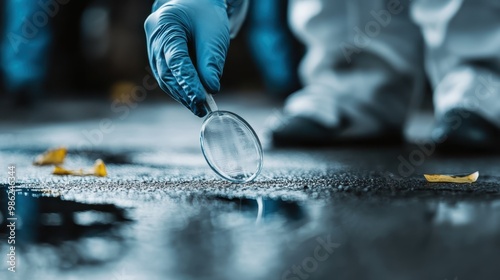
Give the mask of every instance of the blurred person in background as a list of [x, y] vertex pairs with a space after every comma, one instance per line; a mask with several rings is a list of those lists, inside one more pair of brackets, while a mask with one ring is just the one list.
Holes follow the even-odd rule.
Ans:
[[5, 0], [3, 10], [3, 39], [0, 46], [0, 59], [2, 68], [3, 86], [6, 93], [3, 103], [14, 107], [31, 105], [35, 100], [40, 98], [42, 85], [47, 73], [48, 55], [51, 38], [51, 34], [50, 29], [45, 26], [48, 24], [48, 16], [42, 13], [37, 17], [29, 18], [30, 15], [35, 15], [35, 13], [40, 11], [40, 7], [36, 1], [18, 0]]
[[296, 70], [303, 52], [302, 47], [298, 41], [294, 38], [288, 26], [288, 13], [287, 15], [288, 0], [253, 0], [249, 2], [249, 9], [246, 21], [246, 37], [251, 55], [255, 62], [265, 86], [267, 93], [277, 99], [281, 100], [300, 88], [298, 74]]

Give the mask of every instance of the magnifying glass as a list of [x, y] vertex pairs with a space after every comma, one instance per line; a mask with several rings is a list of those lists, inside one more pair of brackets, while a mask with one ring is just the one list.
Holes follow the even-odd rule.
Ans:
[[224, 179], [234, 183], [244, 183], [252, 181], [258, 176], [261, 171], [263, 162], [263, 153], [261, 144], [257, 135], [250, 125], [241, 117], [231, 112], [219, 110], [211, 94], [206, 93], [206, 107], [209, 113], [202, 125], [200, 137], [201, 150], [207, 162], [214, 172]]

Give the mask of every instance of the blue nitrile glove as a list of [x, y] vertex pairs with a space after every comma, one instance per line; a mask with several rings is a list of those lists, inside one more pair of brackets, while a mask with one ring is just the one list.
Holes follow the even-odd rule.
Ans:
[[[205, 116], [207, 111], [204, 105], [205, 101], [205, 90], [210, 93], [217, 93], [220, 88], [220, 80], [230, 39], [229, 22], [226, 1], [222, 0], [164, 0], [155, 2], [153, 13], [146, 19], [145, 26], [149, 59], [152, 70], [161, 88], [199, 117]], [[196, 59], [196, 68], [193, 64], [188, 52], [188, 43], [192, 44]]]

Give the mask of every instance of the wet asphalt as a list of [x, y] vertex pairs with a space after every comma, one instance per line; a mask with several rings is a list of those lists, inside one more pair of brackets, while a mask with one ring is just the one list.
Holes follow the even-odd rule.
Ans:
[[[219, 107], [239, 114], [254, 127], [264, 146], [264, 169], [253, 183], [232, 184], [221, 179], [206, 164], [199, 147], [199, 132], [202, 121], [179, 106], [163, 101], [114, 106], [104, 102], [52, 102], [25, 113], [3, 114], [0, 124], [0, 163], [5, 174], [0, 176], [3, 190], [7, 190], [8, 166], [15, 166], [17, 216], [22, 222], [16, 230], [17, 273], [8, 272], [7, 192], [1, 191], [0, 246], [2, 254], [2, 279], [359, 279], [497, 279], [500, 272], [497, 262], [500, 257], [500, 155], [440, 154], [432, 144], [420, 142], [428, 136], [432, 120], [427, 113], [413, 118], [407, 131], [408, 143], [396, 146], [348, 146], [310, 149], [272, 149], [265, 129], [268, 116], [278, 113], [279, 107], [260, 99], [243, 100], [227, 98], [219, 101]], [[90, 167], [98, 157], [106, 163], [109, 175], [104, 178], [51, 175], [53, 167], [37, 167], [32, 165], [33, 158], [47, 149], [65, 145], [69, 150], [64, 166], [71, 168]], [[430, 184], [422, 177], [423, 173], [469, 173], [480, 172], [479, 182], [471, 184]]]

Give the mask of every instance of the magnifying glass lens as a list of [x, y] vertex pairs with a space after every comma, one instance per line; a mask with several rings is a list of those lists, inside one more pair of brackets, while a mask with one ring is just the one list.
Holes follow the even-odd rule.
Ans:
[[248, 182], [256, 178], [261, 171], [263, 156], [261, 144], [255, 132], [247, 122], [236, 114], [226, 111], [215, 111], [210, 113], [203, 123], [200, 138], [202, 151], [210, 167], [220, 176], [234, 183], [243, 183]]

